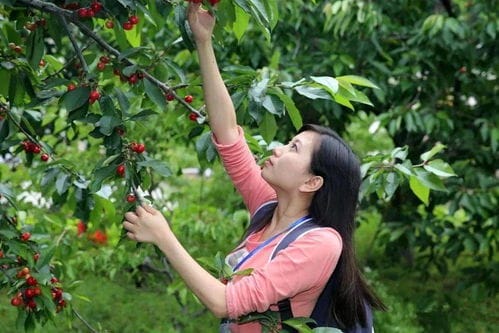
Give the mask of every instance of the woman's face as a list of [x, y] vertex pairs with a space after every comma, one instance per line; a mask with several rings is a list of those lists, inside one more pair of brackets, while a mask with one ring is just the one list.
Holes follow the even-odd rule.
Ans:
[[295, 136], [288, 144], [274, 149], [273, 153], [264, 164], [262, 171], [262, 177], [272, 186], [276, 189], [280, 189], [286, 191], [295, 191], [311, 177], [310, 169], [310, 165], [313, 151], [317, 145], [320, 138], [318, 133], [311, 131], [304, 131]]

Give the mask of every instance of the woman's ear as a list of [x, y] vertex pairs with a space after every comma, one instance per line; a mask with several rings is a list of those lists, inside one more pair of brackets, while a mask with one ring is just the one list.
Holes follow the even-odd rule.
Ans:
[[306, 193], [314, 192], [318, 191], [322, 186], [324, 181], [323, 178], [324, 177], [313, 175], [303, 184], [298, 189], [302, 192], [308, 192]]

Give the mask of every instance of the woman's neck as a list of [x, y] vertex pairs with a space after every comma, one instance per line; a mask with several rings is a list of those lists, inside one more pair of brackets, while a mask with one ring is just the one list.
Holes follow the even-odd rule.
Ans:
[[271, 220], [267, 226], [262, 236], [261, 241], [266, 239], [282, 232], [288, 228], [292, 223], [304, 216], [308, 214], [308, 210], [310, 203], [302, 198], [297, 198], [294, 200], [287, 200], [279, 198], [278, 203]]

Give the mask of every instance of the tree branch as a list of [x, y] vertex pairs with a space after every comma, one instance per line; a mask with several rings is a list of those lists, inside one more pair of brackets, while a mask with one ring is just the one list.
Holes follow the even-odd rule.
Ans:
[[62, 14], [58, 13], [57, 15], [58, 15], [67, 34], [72, 44], [78, 58], [83, 68], [85, 75], [88, 74], [89, 70], [88, 71], [88, 66], [84, 58], [81, 50], [76, 41], [74, 37], [69, 29], [66, 19]]

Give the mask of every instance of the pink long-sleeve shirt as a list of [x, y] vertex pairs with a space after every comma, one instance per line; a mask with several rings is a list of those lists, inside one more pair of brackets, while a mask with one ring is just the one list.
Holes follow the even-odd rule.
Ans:
[[[342, 242], [341, 238], [337, 231], [331, 228], [315, 228], [303, 234], [282, 250], [271, 260], [272, 251], [286, 233], [280, 235], [241, 265], [238, 270], [253, 268], [251, 275], [247, 276], [237, 276], [227, 284], [226, 293], [226, 300], [229, 319], [236, 319], [243, 315], [256, 311], [263, 312], [269, 309], [277, 310], [277, 302], [286, 298], [290, 299], [292, 311], [295, 317], [309, 317], [312, 311], [317, 299], [333, 271], [341, 254]], [[243, 199], [251, 215], [263, 204], [270, 201], [276, 200], [276, 194], [272, 187], [261, 177], [261, 169], [257, 164], [244, 138], [243, 129], [239, 127], [239, 138], [231, 144], [219, 144], [214, 136], [213, 141], [221, 157], [225, 168]], [[235, 259], [239, 260], [263, 242], [260, 238], [265, 228], [247, 237], [237, 252], [228, 255], [228, 262]], [[261, 327], [259, 323], [253, 322], [245, 324], [231, 324], [231, 332], [261, 332]]]

